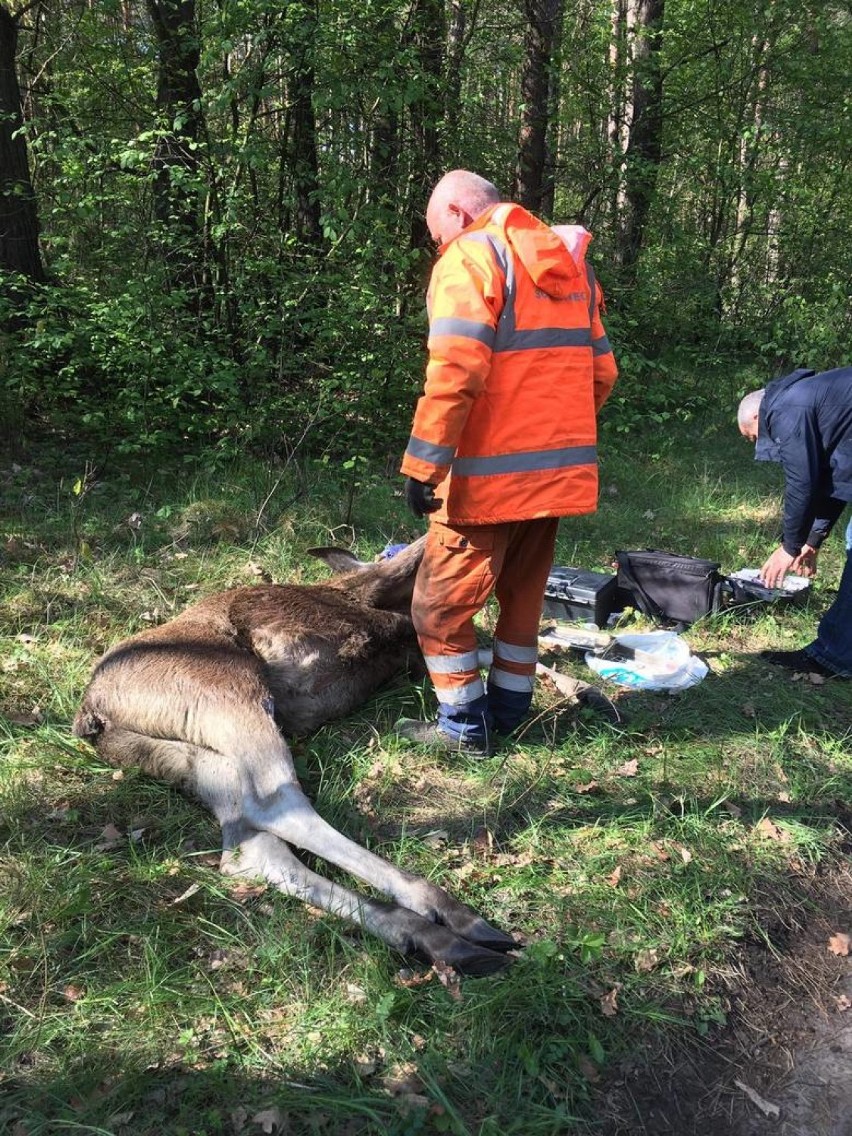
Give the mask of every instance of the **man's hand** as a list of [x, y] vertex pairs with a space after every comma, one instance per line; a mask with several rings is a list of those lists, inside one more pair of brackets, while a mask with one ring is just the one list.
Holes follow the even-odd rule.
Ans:
[[806, 544], [791, 565], [790, 570], [794, 573], [807, 578], [813, 578], [817, 572], [817, 560], [819, 549]]
[[442, 504], [442, 500], [434, 498], [434, 486], [407, 477], [405, 484], [405, 496], [408, 506], [415, 517], [421, 518], [428, 514], [435, 512]]
[[790, 571], [797, 558], [786, 552], [783, 546], [779, 546], [761, 567], [759, 580], [769, 588], [777, 588], [782, 586], [785, 575]]

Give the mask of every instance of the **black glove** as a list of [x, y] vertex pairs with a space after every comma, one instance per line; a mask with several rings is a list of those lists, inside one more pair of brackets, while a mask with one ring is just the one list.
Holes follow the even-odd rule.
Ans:
[[442, 504], [442, 500], [434, 498], [434, 486], [407, 477], [405, 484], [405, 496], [408, 506], [415, 517], [421, 518], [428, 514], [435, 512]]

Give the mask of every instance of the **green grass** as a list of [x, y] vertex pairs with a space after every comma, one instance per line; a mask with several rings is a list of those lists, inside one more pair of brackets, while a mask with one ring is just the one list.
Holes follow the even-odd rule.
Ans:
[[[320, 580], [326, 570], [304, 554], [310, 545], [353, 542], [364, 557], [419, 530], [403, 511], [396, 480], [335, 481], [323, 467], [269, 471], [252, 465], [217, 474], [154, 472], [84, 479], [85, 468], [57, 471], [45, 457], [42, 468], [0, 469], [3, 504], [0, 651], [0, 1129], [11, 1133], [218, 1134], [274, 1130], [322, 1133], [544, 1134], [595, 1130], [596, 1093], [611, 1069], [636, 1047], [710, 1035], [725, 1022], [735, 957], [742, 944], [808, 918], [816, 875], [830, 871], [847, 840], [852, 769], [850, 684], [798, 682], [754, 660], [761, 646], [806, 643], [840, 576], [841, 541], [830, 542], [808, 607], [719, 616], [686, 634], [712, 668], [703, 684], [677, 695], [631, 693], [620, 699], [630, 718], [617, 730], [561, 706], [543, 687], [537, 695], [538, 721], [518, 745], [485, 762], [438, 760], [398, 742], [390, 727], [397, 716], [429, 711], [430, 692], [410, 683], [385, 691], [361, 712], [293, 745], [297, 768], [323, 815], [382, 854], [441, 883], [527, 944], [512, 968], [499, 978], [446, 983], [334, 919], [217, 874], [217, 826], [191, 802], [131, 771], [119, 777], [68, 729], [94, 659], [111, 642], [220, 588], [257, 579]], [[758, 465], [728, 425], [692, 423], [655, 438], [620, 437], [606, 445], [599, 514], [562, 523], [558, 561], [591, 568], [609, 566], [614, 548], [659, 547], [717, 557], [727, 570], [760, 563], [777, 533], [780, 471]], [[588, 679], [580, 660], [561, 665]]]

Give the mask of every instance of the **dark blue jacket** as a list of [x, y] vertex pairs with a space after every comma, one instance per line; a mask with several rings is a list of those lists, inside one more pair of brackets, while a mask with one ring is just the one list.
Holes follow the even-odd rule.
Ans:
[[805, 542], [818, 548], [852, 497], [852, 366], [820, 373], [800, 369], [768, 384], [759, 412], [756, 460], [780, 462], [785, 473], [785, 488], [782, 545], [789, 554], [798, 555]]

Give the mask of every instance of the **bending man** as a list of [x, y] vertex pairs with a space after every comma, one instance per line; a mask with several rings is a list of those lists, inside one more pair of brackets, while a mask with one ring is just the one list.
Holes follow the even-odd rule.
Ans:
[[[770, 587], [780, 587], [787, 571], [807, 576], [815, 575], [819, 548], [852, 498], [852, 366], [817, 374], [810, 370], [798, 370], [743, 398], [738, 415], [739, 432], [756, 444], [756, 459], [781, 463], [785, 477], [782, 541], [761, 568], [761, 580]], [[816, 639], [798, 651], [761, 651], [761, 657], [773, 664], [832, 677], [852, 678], [852, 521], [846, 531], [847, 558], [836, 599], [820, 621]]]
[[[497, 188], [476, 174], [457, 169], [440, 180], [430, 198], [425, 219], [440, 252], [429, 284], [429, 357], [424, 392], [419, 401], [402, 466], [409, 506], [418, 517], [431, 514], [426, 550], [415, 587], [412, 616], [438, 700], [437, 722], [399, 722], [398, 732], [412, 740], [489, 753], [491, 732], [511, 733], [531, 708], [543, 594], [552, 564], [558, 517], [594, 512], [597, 506], [596, 415], [615, 382], [618, 371], [601, 322], [602, 294], [584, 257], [591, 235], [578, 225], [551, 229], [517, 204], [501, 203]], [[473, 618], [494, 592], [500, 607], [487, 686], [480, 675]]]

